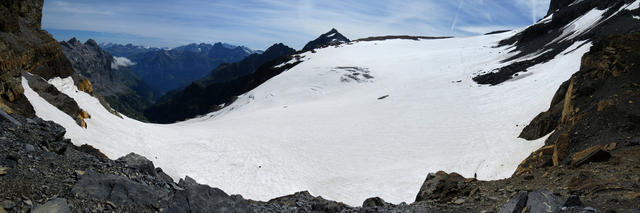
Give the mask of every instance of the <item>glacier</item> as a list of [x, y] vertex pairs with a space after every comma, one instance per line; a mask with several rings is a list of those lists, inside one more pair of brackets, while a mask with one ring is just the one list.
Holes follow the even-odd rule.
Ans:
[[590, 43], [577, 43], [547, 63], [536, 65], [511, 80], [495, 86], [478, 85], [471, 80], [477, 73], [488, 72], [513, 62], [501, 62], [517, 54], [512, 46], [496, 47], [499, 41], [515, 35], [518, 30], [500, 34], [431, 40], [392, 40], [355, 42], [299, 54], [303, 62], [243, 95], [222, 110], [185, 121], [166, 125], [145, 123], [111, 114], [93, 97], [76, 89], [71, 78], [54, 78], [48, 82], [72, 98], [91, 115], [84, 130], [74, 120], [47, 102], [30, 88], [24, 78], [25, 95], [34, 107], [37, 116], [60, 124], [67, 129], [66, 137], [76, 144], [91, 144], [113, 159], [134, 152], [147, 157], [175, 179], [188, 175], [201, 183], [217, 187], [231, 194], [240, 194], [249, 199], [266, 200], [304, 190], [331, 200], [339, 200], [357, 207], [368, 197], [377, 196], [394, 203], [413, 202], [426, 174], [440, 170], [459, 173], [467, 178], [477, 174], [479, 179], [491, 180], [509, 177], [521, 161], [542, 145], [546, 137], [533, 141], [516, 138], [522, 130], [538, 113], [546, 110], [557, 88], [579, 69], [581, 56], [590, 49]]

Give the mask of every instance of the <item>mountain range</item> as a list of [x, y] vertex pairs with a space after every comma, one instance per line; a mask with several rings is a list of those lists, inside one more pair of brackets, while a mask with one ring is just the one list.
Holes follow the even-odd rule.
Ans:
[[172, 90], [184, 88], [192, 82], [205, 76], [221, 64], [237, 62], [252, 54], [261, 53], [242, 46], [235, 46], [221, 43], [209, 44], [202, 43], [200, 44], [191, 44], [170, 49], [148, 48], [129, 44], [127, 45], [115, 45], [113, 44], [103, 45], [104, 50], [111, 53], [115, 56], [125, 57], [134, 63], [130, 68], [134, 73], [148, 84], [155, 90], [162, 94]]
[[291, 59], [291, 55], [295, 50], [281, 43], [272, 45], [264, 53], [251, 55], [239, 62], [231, 64], [223, 64], [211, 72], [211, 74], [191, 84], [183, 90], [168, 93], [164, 96], [154, 105], [148, 108], [144, 113], [152, 122], [163, 123], [171, 123], [187, 119], [221, 109], [225, 105], [233, 102], [236, 96], [240, 95], [254, 88], [271, 77], [277, 75], [286, 68], [274, 69], [273, 66], [287, 61]]

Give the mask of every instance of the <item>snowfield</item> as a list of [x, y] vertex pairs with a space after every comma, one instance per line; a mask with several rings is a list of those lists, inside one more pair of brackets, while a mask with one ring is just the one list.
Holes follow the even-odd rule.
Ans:
[[496, 86], [480, 86], [471, 80], [475, 73], [489, 71], [504, 66], [500, 61], [514, 55], [513, 47], [495, 48], [497, 42], [515, 34], [510, 32], [503, 34], [436, 40], [392, 40], [363, 42], [321, 49], [314, 53], [304, 53], [304, 62], [259, 86], [220, 111], [176, 124], [164, 125], [143, 123], [126, 117], [122, 119], [111, 114], [100, 105], [96, 99], [83, 92], [78, 92], [71, 79], [54, 79], [49, 82], [77, 101], [92, 117], [86, 120], [88, 128], [83, 130], [70, 117], [58, 110], [36, 94], [23, 79], [25, 94], [41, 118], [57, 122], [67, 129], [67, 137], [77, 144], [91, 144], [113, 159], [132, 152], [146, 156], [175, 179], [188, 175], [199, 182], [220, 188], [229, 194], [241, 194], [248, 199], [265, 200], [308, 189], [312, 194], [358, 206], [368, 197], [378, 196], [393, 203], [413, 202], [426, 174], [440, 170], [459, 173], [472, 178], [475, 172], [481, 180], [508, 178], [524, 158], [543, 145], [544, 138], [532, 142], [517, 138], [521, 131], [538, 113], [547, 110], [553, 95], [563, 81], [579, 70], [581, 56], [592, 46], [576, 44], [550, 62], [534, 66], [514, 79]]

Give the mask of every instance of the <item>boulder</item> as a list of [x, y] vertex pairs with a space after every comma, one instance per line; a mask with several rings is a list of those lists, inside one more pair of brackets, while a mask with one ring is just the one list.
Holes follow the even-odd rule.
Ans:
[[522, 191], [515, 195], [515, 196], [499, 209], [498, 213], [520, 213], [525, 206], [526, 206], [528, 197], [528, 192], [524, 191]]
[[36, 207], [30, 212], [35, 213], [70, 213], [71, 211], [67, 203], [66, 199], [62, 198], [58, 198], [50, 200], [49, 201], [42, 205]]
[[116, 160], [123, 162], [129, 167], [137, 169], [141, 171], [141, 173], [147, 174], [155, 176], [157, 175], [153, 162], [144, 157], [134, 153], [131, 153], [127, 155]]
[[166, 212], [190, 212], [194, 213], [201, 212], [250, 212], [249, 209], [248, 202], [240, 196], [230, 196], [220, 189], [210, 187], [206, 185], [195, 184], [191, 185], [187, 185], [184, 190], [179, 190], [174, 193], [170, 200]]
[[540, 189], [529, 193], [528, 195], [526, 209], [527, 207], [527, 212], [532, 213], [551, 213], [560, 211], [563, 204], [562, 200], [558, 197], [554, 195], [546, 189]]
[[571, 161], [571, 165], [575, 167], [578, 167], [584, 164], [591, 162], [601, 162], [608, 161], [612, 155], [608, 152], [603, 150], [602, 146], [600, 145], [596, 145], [574, 154]]
[[432, 200], [442, 202], [448, 202], [453, 200], [454, 198], [468, 195], [470, 191], [465, 186], [465, 181], [466, 179], [462, 176], [456, 173], [447, 174], [446, 172], [440, 171], [438, 172], [429, 174], [422, 185], [418, 194], [416, 197], [416, 202], [428, 200]]
[[363, 208], [370, 208], [381, 207], [385, 207], [391, 205], [383, 200], [382, 198], [378, 197], [372, 197], [374, 198], [369, 198], [364, 201], [362, 205]]
[[276, 212], [344, 212], [348, 211], [350, 207], [343, 203], [334, 201], [327, 200], [321, 197], [315, 197], [311, 195], [308, 191], [303, 191], [301, 192], [297, 192], [292, 195], [289, 195], [273, 199], [268, 201], [269, 204], [283, 207], [283, 209]]
[[119, 205], [134, 204], [143, 205], [148, 205], [157, 204], [161, 197], [166, 197], [167, 193], [162, 191], [155, 191], [152, 187], [135, 182], [127, 178], [120, 176], [99, 174], [92, 172], [87, 172], [87, 174], [81, 176], [80, 180], [72, 187], [71, 193], [78, 197], [108, 201], [109, 201]]

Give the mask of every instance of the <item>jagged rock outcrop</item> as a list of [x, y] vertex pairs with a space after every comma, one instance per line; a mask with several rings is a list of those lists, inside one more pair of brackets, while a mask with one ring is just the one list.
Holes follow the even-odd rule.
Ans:
[[40, 29], [41, 23], [43, 0], [7, 0], [0, 3], [0, 94], [1, 98], [0, 105], [12, 113], [16, 113], [26, 115], [33, 115], [34, 111], [22, 94], [24, 90], [22, 87], [20, 77], [22, 72], [32, 72], [46, 79], [54, 77], [66, 77], [72, 75], [73, 71], [70, 64], [62, 54], [58, 43], [45, 31]]
[[[537, 164], [531, 169], [562, 164], [568, 164], [579, 165], [588, 162], [607, 159], [607, 152], [616, 148], [616, 144], [628, 144], [632, 141], [640, 140], [640, 108], [635, 105], [640, 102], [640, 63], [638, 63], [640, 43], [640, 32], [623, 35], [612, 35], [594, 45], [588, 53], [584, 55], [580, 71], [574, 74], [569, 81], [565, 82], [558, 91], [550, 109], [535, 118], [523, 133], [532, 131], [539, 133], [527, 139], [535, 139], [552, 132], [551, 136], [545, 141], [546, 147], [555, 147], [553, 164]], [[540, 158], [536, 156], [537, 151], [523, 163], [516, 174], [522, 174], [527, 162], [533, 161]], [[547, 153], [539, 156], [550, 156]], [[611, 147], [605, 150], [604, 146]]]
[[104, 107], [108, 109], [112, 107], [127, 116], [140, 120], [147, 121], [143, 114], [143, 110], [152, 104], [159, 94], [129, 70], [128, 64], [117, 61], [120, 60], [127, 60], [114, 58], [111, 54], [100, 48], [95, 40], [90, 39], [83, 43], [75, 38], [68, 40], [60, 43], [65, 56], [72, 64], [73, 68], [78, 75], [73, 77], [79, 90], [86, 92], [95, 96], [107, 103]]
[[467, 196], [471, 191], [466, 185], [466, 179], [460, 175], [456, 173], [448, 174], [442, 171], [435, 173], [430, 173], [426, 178], [416, 198], [416, 202], [421, 201], [430, 200], [434, 200], [440, 202], [449, 202], [454, 200], [455, 198], [460, 197]]
[[302, 50], [303, 51], [307, 51], [332, 45], [334, 45], [351, 42], [350, 41], [347, 37], [346, 37], [338, 32], [334, 27], [333, 29], [332, 29], [328, 32], [319, 36], [319, 37], [314, 40], [307, 43]]

